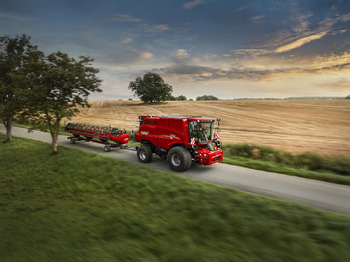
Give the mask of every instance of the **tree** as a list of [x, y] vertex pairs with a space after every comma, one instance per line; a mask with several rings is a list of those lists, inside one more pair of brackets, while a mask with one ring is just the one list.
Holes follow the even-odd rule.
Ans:
[[27, 65], [37, 60], [41, 56], [41, 52], [37, 50], [37, 47], [30, 44], [30, 37], [24, 35], [15, 37], [5, 36], [0, 37], [0, 117], [6, 129], [6, 141], [12, 141], [12, 125], [14, 117], [20, 112], [22, 111], [25, 104], [24, 101], [28, 95], [28, 86], [25, 85], [26, 77], [24, 71]]
[[133, 90], [135, 96], [139, 97], [144, 103], [152, 103], [157, 102], [164, 101], [171, 95], [172, 91], [172, 87], [168, 84], [166, 84], [160, 75], [155, 73], [147, 72], [142, 79], [139, 75], [135, 81], [130, 82], [128, 89]]
[[344, 99], [350, 99], [350, 95], [349, 95]]
[[[41, 62], [41, 70], [36, 70], [37, 75], [33, 79], [33, 96], [29, 98], [28, 105], [24, 113], [30, 120], [31, 124], [41, 127], [48, 126], [52, 139], [52, 152], [57, 154], [57, 144], [61, 120], [64, 118], [69, 118], [79, 111], [78, 106], [83, 107], [88, 106], [87, 98], [91, 92], [102, 92], [99, 88], [101, 81], [95, 76], [99, 71], [91, 66], [92, 59], [82, 56], [78, 60], [68, 57], [68, 55], [58, 51], [58, 52], [49, 55]], [[37, 64], [32, 66], [40, 67]]]
[[196, 98], [196, 101], [206, 101], [215, 100], [219, 100], [218, 98], [212, 95], [202, 95], [204, 96], [200, 96]]
[[170, 95], [167, 97], [168, 102], [169, 101], [187, 101], [187, 98], [185, 96], [181, 95], [177, 97]]
[[182, 95], [178, 96], [176, 100], [181, 101], [187, 101], [187, 100], [186, 96]]
[[177, 99], [175, 96], [171, 95], [170, 94], [167, 98], [168, 101], [176, 101]]

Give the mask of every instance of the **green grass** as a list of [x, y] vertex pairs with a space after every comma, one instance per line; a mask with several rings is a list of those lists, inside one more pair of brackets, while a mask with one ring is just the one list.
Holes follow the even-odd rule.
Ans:
[[350, 185], [350, 158], [333, 156], [323, 156], [313, 153], [307, 152], [300, 154], [294, 154], [281, 150], [266, 146], [261, 146], [249, 144], [231, 144], [223, 146], [224, 154], [224, 163], [242, 166], [250, 168], [279, 173], [319, 180], [341, 184]]
[[[191, 180], [184, 177], [157, 170], [150, 169], [70, 148], [59, 147], [59, 155], [51, 155], [49, 145], [36, 141], [15, 137], [13, 142], [0, 145], [0, 261], [182, 261], [348, 261], [350, 254], [350, 217], [320, 211], [295, 204], [252, 195], [230, 189]], [[0, 135], [0, 140], [4, 139], [4, 135]]]

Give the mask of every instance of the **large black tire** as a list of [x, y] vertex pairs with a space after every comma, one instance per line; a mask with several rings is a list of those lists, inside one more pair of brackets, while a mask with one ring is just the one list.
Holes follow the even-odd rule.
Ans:
[[182, 146], [178, 146], [173, 148], [168, 152], [167, 161], [172, 170], [179, 172], [181, 172], [185, 171], [191, 167], [192, 162], [192, 158], [190, 152]]
[[151, 161], [152, 159], [152, 151], [149, 145], [142, 145], [137, 151], [137, 156], [140, 162], [145, 163], [147, 163]]

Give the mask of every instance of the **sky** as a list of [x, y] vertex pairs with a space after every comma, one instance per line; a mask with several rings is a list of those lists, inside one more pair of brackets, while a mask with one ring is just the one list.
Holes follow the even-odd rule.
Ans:
[[248, 98], [281, 98], [299, 96], [346, 96], [350, 94], [350, 1], [344, 0], [136, 0], [0, 0], [0, 35], [8, 35], [12, 36], [25, 34], [31, 37], [31, 42], [47, 54], [59, 51], [66, 53], [71, 57], [88, 56], [94, 59], [93, 66], [100, 70], [98, 76], [103, 81], [101, 85], [102, 93], [92, 94], [89, 99], [96, 100], [136, 99], [128, 88], [129, 83], [148, 72], [159, 73], [165, 81], [173, 87], [173, 96], [185, 95], [188, 99], [203, 95], [214, 95], [221, 99]]

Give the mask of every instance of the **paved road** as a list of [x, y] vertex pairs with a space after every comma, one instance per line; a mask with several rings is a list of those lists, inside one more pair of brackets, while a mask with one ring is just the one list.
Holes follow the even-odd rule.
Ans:
[[[248, 192], [252, 193], [284, 200], [292, 201], [324, 210], [343, 214], [350, 215], [350, 186], [339, 185], [325, 182], [262, 171], [224, 164], [217, 164], [205, 167], [194, 163], [191, 169], [183, 173], [173, 173], [177, 175], [182, 175], [189, 178], [224, 186], [231, 187]], [[59, 141], [59, 145], [67, 146], [81, 149], [87, 151], [97, 153], [129, 162], [136, 163], [142, 166], [146, 166], [171, 172], [166, 162], [156, 157], [151, 163], [143, 164], [139, 162], [135, 152], [131, 151], [116, 149], [108, 153], [103, 151], [103, 145], [94, 143], [78, 142], [74, 145], [70, 144], [68, 139], [64, 136], [60, 136]], [[51, 138], [49, 134], [37, 131], [28, 133], [26, 129], [13, 127], [13, 135], [47, 142], [51, 142]], [[0, 132], [5, 133], [5, 127], [0, 124]]]

